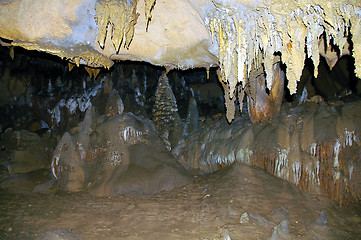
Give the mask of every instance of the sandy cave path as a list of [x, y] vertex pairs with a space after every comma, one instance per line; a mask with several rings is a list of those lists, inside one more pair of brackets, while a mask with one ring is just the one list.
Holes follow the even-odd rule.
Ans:
[[[338, 207], [336, 203], [320, 195], [309, 194], [297, 189], [289, 183], [266, 173], [260, 169], [239, 164], [235, 164], [232, 168], [222, 170], [205, 177], [201, 176], [195, 177], [192, 184], [167, 192], [162, 192], [154, 196], [129, 196], [97, 197], [84, 193], [75, 193], [53, 192], [45, 194], [16, 195], [0, 193], [0, 239], [36, 239], [39, 233], [56, 228], [72, 229], [73, 232], [80, 234], [86, 239], [220, 239], [220, 235], [224, 228], [229, 230], [231, 239], [269, 239], [274, 228], [279, 222], [271, 212], [281, 207], [287, 210], [291, 239], [357, 239], [361, 234], [361, 208], [360, 204], [347, 207]], [[327, 226], [318, 226], [314, 224], [321, 211], [327, 212]], [[240, 223], [239, 218], [245, 212], [261, 217], [257, 220], [252, 219], [247, 223]]]

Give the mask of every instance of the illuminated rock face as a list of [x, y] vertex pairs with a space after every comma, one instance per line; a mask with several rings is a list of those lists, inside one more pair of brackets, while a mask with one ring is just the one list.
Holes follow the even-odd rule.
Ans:
[[259, 167], [276, 176], [291, 182], [301, 189], [312, 192], [323, 193], [340, 204], [347, 204], [354, 201], [361, 201], [361, 165], [360, 136], [360, 101], [336, 106], [327, 105], [321, 101], [308, 101], [295, 108], [281, 110], [280, 116], [271, 123], [259, 125], [254, 125], [242, 118], [238, 118], [230, 125], [222, 121], [215, 122], [182, 143], [173, 151], [179, 161], [189, 170], [197, 174], [212, 172], [236, 162], [240, 162]]
[[217, 56], [210, 51], [211, 44], [210, 39], [210, 34], [202, 18], [203, 14], [197, 5], [193, 6], [187, 1], [160, 1], [152, 8], [154, 1], [92, 0], [60, 1], [42, 0], [38, 1], [26, 0], [17, 0], [13, 1], [2, 1], [0, 7], [0, 25], [2, 30], [0, 36], [4, 39], [12, 40], [10, 45], [43, 51], [65, 58], [76, 64], [85, 64], [95, 67], [112, 67], [112, 60], [126, 60], [143, 61], [172, 68], [177, 67], [187, 68], [196, 67], [206, 67], [218, 64]]
[[[338, 0], [334, 1], [314, 0], [291, 1], [231, 0], [197, 0], [193, 1], [179, 0], [171, 1], [137, 0], [77, 0], [73, 1], [33, 0], [8, 0], [0, 3], [0, 21], [2, 45], [9, 46], [16, 46], [43, 51], [65, 58], [77, 65], [82, 64], [94, 67], [111, 67], [114, 60], [127, 60], [144, 61], [163, 66], [169, 69], [220, 66], [221, 70], [220, 77], [226, 92], [229, 121], [233, 119], [236, 96], [243, 97], [247, 83], [257, 80], [250, 77], [251, 73], [263, 65], [266, 78], [265, 82], [269, 91], [274, 85], [273, 63], [280, 60], [287, 65], [286, 75], [290, 92], [294, 93], [302, 72], [305, 58], [311, 58], [316, 66], [314, 74], [316, 77], [320, 54], [325, 55], [330, 67], [334, 65], [339, 56], [351, 52], [355, 59], [355, 68], [356, 76], [361, 77], [361, 44], [357, 41], [353, 41], [353, 49], [349, 49], [348, 38], [361, 39], [361, 4], [358, 0], [346, 1]], [[334, 51], [331, 46], [339, 47], [339, 51]]]

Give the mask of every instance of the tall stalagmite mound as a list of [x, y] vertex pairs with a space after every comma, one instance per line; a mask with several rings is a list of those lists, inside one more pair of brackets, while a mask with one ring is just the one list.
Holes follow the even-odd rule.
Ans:
[[153, 119], [155, 123], [157, 129], [160, 135], [166, 144], [169, 150], [177, 144], [182, 134], [182, 123], [178, 111], [177, 103], [169, 82], [168, 78], [164, 72], [160, 77], [159, 80], [155, 95], [156, 98], [154, 107], [153, 108]]

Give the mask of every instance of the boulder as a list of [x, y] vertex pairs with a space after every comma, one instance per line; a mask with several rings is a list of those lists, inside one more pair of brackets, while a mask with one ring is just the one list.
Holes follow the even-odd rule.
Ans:
[[[93, 110], [88, 109], [83, 122], [79, 124], [79, 133], [75, 134], [65, 133], [53, 154], [52, 171], [57, 180], [57, 185], [60, 190], [71, 191], [79, 191], [84, 190], [96, 195], [106, 196], [124, 194], [134, 194], [147, 195], [156, 193], [163, 190], [169, 190], [189, 183], [191, 178], [184, 169], [167, 150], [155, 127], [152, 123], [130, 113], [124, 113], [114, 110], [111, 115], [97, 117]], [[114, 94], [111, 94], [110, 101], [114, 98]], [[117, 96], [115, 102], [120, 102]], [[121, 114], [114, 116], [115, 112]]]
[[49, 167], [50, 163], [50, 155], [53, 148], [52, 146], [52, 142], [49, 134], [44, 134], [42, 138], [36, 133], [31, 132], [26, 130], [14, 131], [11, 129], [7, 129], [1, 137], [0, 146], [2, 147], [2, 151], [0, 153], [0, 164], [7, 167], [10, 175], [21, 173], [25, 173]]

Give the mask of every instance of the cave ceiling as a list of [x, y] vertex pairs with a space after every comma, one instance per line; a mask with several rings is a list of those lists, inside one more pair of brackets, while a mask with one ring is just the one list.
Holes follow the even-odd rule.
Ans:
[[[279, 86], [275, 62], [282, 61], [287, 67], [285, 76], [288, 80], [288, 88], [291, 94], [296, 93], [297, 83], [301, 76], [305, 59], [311, 59], [316, 67], [320, 62], [320, 54], [325, 57], [331, 69], [339, 57], [345, 54], [351, 54], [355, 60], [355, 75], [361, 77], [361, 31], [361, 2], [356, 0], [344, 1], [305, 0], [297, 1], [267, 0], [175, 0], [171, 1], [139, 0], [1, 0], [0, 5], [0, 44], [10, 48], [10, 55], [14, 54], [14, 46], [46, 52], [68, 60], [70, 64], [83, 65], [94, 68], [110, 68], [116, 60], [142, 61], [172, 69], [179, 69], [220, 67], [219, 78], [222, 83], [225, 93], [229, 121], [233, 119], [236, 96], [243, 97], [245, 92], [251, 95], [247, 86], [258, 78], [251, 79], [251, 74], [261, 68], [265, 76], [264, 83], [270, 91], [275, 86]], [[313, 74], [317, 77], [317, 66]]]

